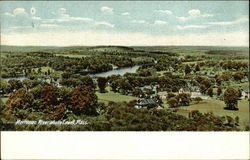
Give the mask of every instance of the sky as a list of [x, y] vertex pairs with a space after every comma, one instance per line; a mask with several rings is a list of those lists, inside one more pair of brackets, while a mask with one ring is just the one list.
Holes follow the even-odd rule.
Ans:
[[249, 46], [249, 15], [248, 1], [91, 1], [76, 1], [72, 2], [66, 1], [21, 1], [17, 2], [11, 1], [0, 1], [1, 39], [1, 45], [40, 46], [69, 46], [80, 45], [84, 46], [107, 45], [146, 46], [188, 45], [197, 46]]

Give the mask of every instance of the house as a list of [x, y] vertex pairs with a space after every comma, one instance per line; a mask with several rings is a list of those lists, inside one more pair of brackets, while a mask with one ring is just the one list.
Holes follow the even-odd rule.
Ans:
[[168, 94], [166, 91], [161, 91], [163, 92], [158, 92], [157, 95], [162, 99], [166, 99]]
[[186, 88], [180, 88], [179, 91], [179, 95], [181, 93], [185, 93], [190, 94], [190, 90]]
[[243, 89], [242, 93], [242, 97], [246, 99], [250, 99], [250, 97], [249, 88], [244, 88], [246, 89]]
[[135, 107], [135, 108], [139, 108], [137, 109], [145, 107], [149, 109], [149, 108], [153, 108], [158, 107], [158, 105], [153, 99], [149, 98], [143, 98], [145, 99], [140, 99], [136, 102]]
[[139, 87], [139, 89], [140, 89], [144, 92], [149, 95], [155, 94], [157, 91], [156, 86], [152, 86], [146, 85], [147, 86]]

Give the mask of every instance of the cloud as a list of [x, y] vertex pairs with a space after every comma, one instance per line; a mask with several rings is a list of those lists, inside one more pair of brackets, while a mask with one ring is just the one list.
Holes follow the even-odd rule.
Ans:
[[[99, 45], [117, 45], [138, 46], [171, 45], [182, 45], [205, 46], [249, 46], [249, 36], [248, 32], [231, 32], [233, 33], [225, 32], [219, 32], [199, 34], [172, 35], [155, 35], [139, 33], [114, 33], [99, 31], [84, 31], [80, 32], [60, 31], [55, 31], [51, 32], [43, 32], [27, 33], [23, 33], [5, 34], [1, 33], [1, 45], [18, 45], [22, 46], [26, 45], [41, 46], [66, 46], [81, 45], [92, 46]], [[64, 35], [64, 38], [61, 36]]]
[[163, 25], [168, 23], [165, 21], [159, 20], [155, 20], [154, 24], [159, 25]]
[[242, 17], [233, 21], [227, 21], [213, 22], [209, 22], [205, 24], [214, 25], [233, 25], [242, 23], [249, 22], [249, 18], [244, 16], [245, 17]]
[[131, 23], [144, 24], [147, 22], [144, 20], [133, 20], [129, 22], [131, 22]]
[[14, 17], [14, 15], [8, 12], [3, 13], [4, 16]]
[[28, 14], [24, 8], [15, 8], [12, 13], [6, 12], [4, 14], [5, 16], [16, 17], [23, 16], [27, 17], [28, 15]]
[[108, 6], [104, 6], [100, 8], [101, 11], [106, 14], [113, 14], [114, 12], [113, 13], [113, 8], [107, 7]]
[[181, 30], [190, 29], [202, 29], [207, 28], [207, 26], [201, 25], [188, 25], [182, 26], [178, 25], [177, 28], [177, 29]]
[[190, 10], [189, 9], [188, 14], [192, 16], [200, 15], [201, 14], [200, 10], [194, 9]]
[[125, 12], [120, 15], [126, 16], [129, 16], [131, 14], [129, 12]]
[[100, 22], [95, 22], [95, 25], [102, 25], [107, 26], [111, 28], [114, 28], [115, 25], [105, 21], [98, 21]]
[[27, 15], [27, 13], [25, 9], [23, 8], [17, 8], [13, 10], [13, 13], [15, 16], [20, 15]]
[[205, 14], [207, 13], [202, 14], [200, 10], [196, 9], [191, 9], [193, 10], [189, 10], [188, 13], [189, 15], [185, 17], [182, 16], [180, 17], [177, 16], [176, 18], [182, 21], [185, 21], [193, 19], [200, 18], [212, 17], [215, 15], [209, 14]]
[[57, 18], [49, 19], [44, 19], [44, 22], [47, 23], [62, 22], [78, 21], [88, 22], [95, 21], [91, 18], [81, 17], [75, 17], [71, 16], [67, 13], [67, 9], [63, 8], [59, 8], [57, 12], [57, 15], [54, 11], [53, 13], [57, 16]]
[[159, 13], [170, 15], [172, 15], [172, 11], [168, 10], [154, 10], [154, 12]]

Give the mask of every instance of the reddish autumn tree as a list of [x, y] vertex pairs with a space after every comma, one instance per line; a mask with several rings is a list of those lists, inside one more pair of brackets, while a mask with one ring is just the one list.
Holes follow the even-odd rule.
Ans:
[[83, 114], [88, 115], [92, 115], [96, 114], [97, 101], [97, 97], [95, 94], [94, 90], [92, 89], [88, 86], [78, 86], [73, 90], [71, 98], [71, 104], [70, 108], [75, 114], [79, 115]]
[[32, 106], [34, 99], [34, 98], [32, 94], [28, 92], [27, 93], [24, 89], [20, 89], [15, 92], [11, 94], [10, 94], [9, 98], [6, 103], [6, 108], [4, 109], [4, 113], [16, 113], [14, 112], [18, 109], [24, 109], [34, 107]]
[[53, 86], [49, 85], [47, 85], [43, 87], [41, 91], [41, 102], [43, 106], [43, 107], [48, 108], [48, 107], [53, 105], [57, 105], [58, 93], [57, 88]]
[[62, 102], [61, 104], [54, 106], [50, 108], [52, 110], [50, 112], [51, 116], [54, 120], [58, 120], [62, 119], [65, 114], [66, 110], [66, 108], [64, 104]]
[[175, 98], [174, 97], [170, 98], [167, 102], [169, 105], [169, 107], [174, 107], [178, 106], [178, 100]]
[[202, 101], [202, 98], [200, 97], [195, 97], [194, 100], [195, 102], [196, 100], [197, 104], [201, 101]]

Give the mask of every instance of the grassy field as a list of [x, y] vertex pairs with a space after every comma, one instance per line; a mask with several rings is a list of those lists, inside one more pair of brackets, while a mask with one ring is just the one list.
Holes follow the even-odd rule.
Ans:
[[0, 98], [4, 104], [5, 104], [8, 99], [8, 97], [4, 97]]
[[188, 116], [189, 111], [194, 110], [198, 110], [203, 113], [212, 112], [216, 115], [221, 116], [229, 116], [234, 117], [238, 116], [240, 119], [240, 128], [241, 126], [243, 130], [244, 128], [244, 126], [249, 125], [249, 101], [245, 100], [241, 100], [238, 102], [238, 106], [239, 110], [237, 111], [224, 110], [225, 105], [223, 101], [218, 100], [214, 99], [209, 99], [203, 101], [198, 104], [193, 104], [189, 106], [185, 107], [178, 107], [178, 109], [177, 113], [181, 114], [182, 115]]
[[126, 95], [122, 95], [119, 93], [115, 93], [111, 91], [105, 93], [101, 93], [98, 91], [97, 90], [96, 94], [98, 97], [99, 102], [102, 102], [107, 103], [111, 101], [116, 102], [122, 102], [124, 101], [129, 102], [129, 101], [138, 99], [137, 97]]

